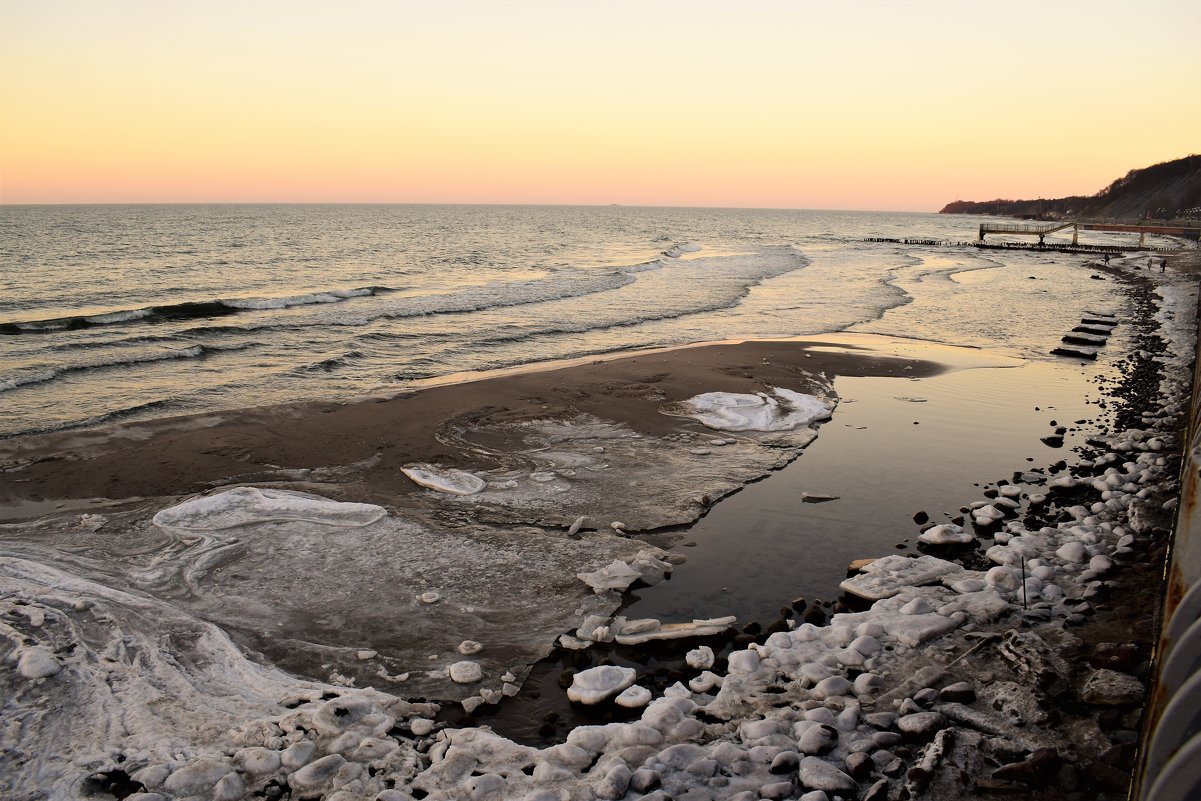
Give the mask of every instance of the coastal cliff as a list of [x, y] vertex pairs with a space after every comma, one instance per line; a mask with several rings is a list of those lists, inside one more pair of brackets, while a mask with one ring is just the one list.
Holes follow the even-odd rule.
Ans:
[[944, 214], [984, 214], [1044, 219], [1057, 219], [1067, 217], [1108, 218], [1140, 218], [1148, 216], [1159, 219], [1182, 217], [1195, 218], [1201, 214], [1197, 209], [1201, 206], [1201, 155], [1190, 156], [1131, 171], [1092, 196], [1075, 196], [1053, 199], [1021, 200], [998, 199], [989, 201], [953, 201], [939, 211]]

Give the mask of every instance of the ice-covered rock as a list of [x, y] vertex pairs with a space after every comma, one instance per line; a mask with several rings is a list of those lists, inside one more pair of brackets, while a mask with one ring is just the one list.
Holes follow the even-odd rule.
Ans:
[[282, 490], [238, 487], [215, 494], [194, 498], [159, 512], [152, 518], [153, 524], [162, 528], [196, 531], [217, 531], [262, 523], [296, 521], [328, 526], [354, 528], [369, 525], [386, 516], [386, 511], [381, 507], [369, 504], [336, 502], [313, 494]]
[[954, 563], [928, 555], [912, 558], [896, 555], [891, 555], [873, 561], [863, 569], [862, 573], [844, 580], [839, 586], [844, 592], [872, 601], [894, 596], [908, 586], [920, 586], [936, 583], [945, 576], [963, 572], [963, 568]]
[[61, 671], [62, 665], [49, 650], [40, 646], [33, 646], [19, 650], [19, 656], [17, 660], [17, 673], [27, 679], [36, 679], [48, 677], [56, 674]]
[[780, 388], [774, 388], [768, 393], [745, 394], [720, 392], [703, 393], [684, 402], [685, 413], [712, 429], [730, 431], [790, 431], [830, 418], [834, 403], [818, 397]]
[[566, 692], [570, 701], [589, 705], [597, 704], [631, 686], [637, 677], [635, 669], [609, 665], [603, 665], [581, 671], [573, 676], [572, 683]]
[[685, 657], [686, 664], [690, 667], [696, 669], [708, 669], [712, 667], [715, 661], [715, 656], [713, 650], [708, 646], [701, 646], [688, 652]]
[[936, 525], [918, 536], [919, 541], [927, 544], [938, 545], [966, 544], [975, 541], [975, 535], [958, 525], [952, 523], [948, 524]]
[[467, 660], [457, 662], [450, 666], [449, 671], [450, 678], [455, 682], [461, 684], [475, 683], [481, 680], [482, 676], [482, 668], [478, 663]]
[[632, 685], [619, 693], [614, 700], [617, 705], [627, 708], [641, 708], [646, 706], [652, 700], [652, 692], [648, 689], [638, 685]]
[[485, 480], [471, 473], [451, 468], [441, 468], [426, 464], [413, 464], [400, 469], [406, 476], [419, 485], [440, 492], [457, 495], [471, 495], [482, 491], [487, 485]]

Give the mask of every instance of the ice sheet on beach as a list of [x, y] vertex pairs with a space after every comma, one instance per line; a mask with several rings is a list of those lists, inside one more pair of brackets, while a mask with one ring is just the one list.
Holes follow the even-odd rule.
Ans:
[[906, 588], [938, 583], [947, 575], [962, 572], [963, 568], [957, 564], [928, 555], [912, 558], [896, 555], [891, 555], [873, 561], [863, 569], [863, 573], [844, 580], [839, 586], [844, 592], [869, 600], [880, 600], [897, 594]]
[[727, 431], [758, 431], [763, 432], [790, 431], [830, 417], [834, 405], [826, 399], [781, 388], [772, 388], [770, 392], [744, 393], [710, 392], [695, 396], [682, 404], [691, 412], [688, 414], [710, 428]]
[[[710, 446], [711, 435], [686, 431], [666, 436], [645, 435], [623, 425], [589, 415], [577, 414], [551, 418], [469, 425], [447, 431], [446, 438], [475, 453], [484, 452], [495, 466], [479, 476], [488, 480], [485, 489], [468, 496], [428, 492], [424, 500], [457, 514], [467, 507], [480, 522], [568, 527], [581, 516], [592, 523], [586, 528], [607, 528], [620, 521], [627, 532], [688, 523], [698, 518], [713, 502], [793, 460], [817, 435], [812, 427], [766, 432], [754, 437], [722, 438], [723, 446]], [[663, 409], [675, 417], [684, 415], [679, 403]]]
[[359, 527], [371, 524], [387, 515], [382, 507], [370, 504], [338, 502], [307, 493], [250, 487], [237, 487], [212, 495], [192, 499], [154, 514], [152, 522], [159, 527], [196, 531], [219, 531], [267, 522], [294, 521], [324, 526]]

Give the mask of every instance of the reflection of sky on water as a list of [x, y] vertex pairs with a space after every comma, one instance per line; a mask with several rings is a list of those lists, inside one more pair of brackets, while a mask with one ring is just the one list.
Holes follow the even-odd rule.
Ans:
[[[1013, 472], [1048, 466], [1070, 455], [1070, 447], [1083, 441], [1082, 433], [1069, 433], [1065, 449], [1050, 449], [1038, 440], [1052, 432], [1051, 421], [1072, 427], [1076, 420], [1094, 419], [1098, 409], [1085, 400], [1097, 395], [1089, 378], [1105, 368], [1064, 362], [1031, 362], [1020, 367], [957, 370], [926, 379], [838, 378], [834, 386], [843, 399], [832, 420], [822, 425], [817, 440], [790, 466], [724, 500], [684, 535], [698, 545], [678, 549], [690, 558], [667, 583], [635, 592], [639, 599], [623, 612], [629, 617], [656, 617], [666, 622], [736, 613], [743, 624], [751, 619], [770, 623], [794, 596], [834, 600], [850, 560], [893, 554], [895, 544], [907, 539], [914, 544], [918, 530], [912, 515], [924, 510], [936, 524], [959, 514], [958, 507], [984, 498], [975, 482], [1011, 479]], [[801, 502], [802, 493], [840, 496], [839, 500], [816, 504]]]

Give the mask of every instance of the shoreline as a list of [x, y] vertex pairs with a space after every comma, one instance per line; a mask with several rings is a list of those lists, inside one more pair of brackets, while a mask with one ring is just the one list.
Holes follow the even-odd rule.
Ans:
[[[676, 348], [672, 350], [672, 356], [665, 355], [650, 357], [640, 353], [596, 364], [581, 365], [575, 374], [567, 376], [568, 380], [560, 380], [566, 376], [559, 370], [542, 373], [535, 377], [523, 375], [514, 377], [501, 392], [497, 388], [507, 380], [499, 379], [493, 382], [474, 382], [442, 388], [443, 393], [439, 393], [435, 387], [407, 397], [403, 394], [389, 401], [364, 401], [359, 404], [346, 406], [334, 404], [307, 404], [309, 415], [297, 415], [296, 407], [275, 407], [270, 410], [257, 410], [234, 421], [229, 421], [224, 414], [201, 416], [201, 419], [191, 418], [187, 421], [160, 421], [116, 427], [129, 439], [100, 441], [88, 432], [65, 432], [61, 435], [52, 435], [44, 438], [48, 445], [40, 455], [33, 451], [35, 461], [4, 475], [24, 474], [31, 477], [28, 497], [56, 498], [45, 490], [53, 490], [65, 495], [67, 491], [76, 493], [73, 497], [84, 499], [95, 496], [86, 494], [102, 487], [115, 487], [116, 493], [128, 493], [122, 497], [132, 506], [145, 505], [152, 491], [168, 486], [181, 475], [188, 477], [190, 491], [204, 490], [211, 485], [213, 476], [232, 466], [249, 465], [254, 467], [237, 478], [255, 479], [253, 483], [273, 486], [298, 488], [313, 491], [344, 501], [366, 501], [379, 500], [390, 494], [394, 500], [386, 505], [393, 510], [413, 511], [414, 496], [422, 494], [411, 489], [407, 492], [400, 490], [400, 480], [390, 474], [398, 472], [397, 463], [405, 460], [401, 455], [391, 456], [385, 452], [377, 463], [364, 465], [376, 454], [362, 455], [379, 441], [364, 437], [361, 441], [346, 441], [346, 433], [364, 425], [364, 417], [370, 417], [378, 421], [382, 415], [385, 422], [398, 419], [387, 414], [380, 415], [380, 405], [408, 406], [411, 414], [413, 407], [418, 407], [416, 416], [427, 425], [422, 431], [406, 433], [402, 438], [404, 446], [408, 448], [404, 453], [411, 458], [421, 458], [431, 460], [448, 459], [447, 464], [464, 464], [448, 458], [449, 443], [468, 450], [474, 449], [474, 459], [498, 461], [495, 455], [499, 443], [493, 439], [469, 441], [446, 435], [454, 432], [455, 426], [442, 426], [448, 420], [461, 421], [469, 419], [473, 427], [492, 431], [492, 436], [503, 427], [527, 425], [533, 420], [554, 409], [556, 403], [561, 403], [575, 412], [593, 415], [602, 410], [642, 437], [680, 437], [680, 419], [664, 415], [657, 410], [652, 414], [646, 414], [646, 406], [656, 407], [678, 403], [698, 391], [717, 391], [746, 392], [769, 384], [794, 386], [803, 381], [808, 389], [823, 391], [822, 381], [814, 379], [814, 367], [818, 376], [827, 370], [842, 375], [855, 375], [857, 370], [862, 375], [878, 375], [903, 378], [917, 373], [929, 376], [937, 375], [946, 369], [945, 365], [940, 366], [934, 362], [915, 359], [912, 355], [888, 359], [877, 356], [859, 357], [848, 356], [844, 353], [830, 353], [817, 343], [804, 346], [787, 346], [778, 342], [715, 346], [724, 350], [706, 350], [706, 358], [692, 352], [694, 359], [684, 359]], [[836, 651], [814, 652], [815, 664], [825, 664], [827, 668], [836, 668], [839, 662], [829, 662], [829, 658], [846, 650], [846, 642], [839, 646], [835, 643], [842, 635], [831, 634], [837, 627], [847, 625], [836, 618], [833, 625], [819, 630], [803, 625], [798, 627], [794, 632], [805, 632], [806, 639], [794, 639], [792, 646], [785, 646], [777, 635], [785, 632], [777, 632], [769, 637], [753, 637], [751, 642], [742, 641], [734, 643], [743, 649], [734, 651], [722, 656], [721, 662], [713, 666], [713, 670], [725, 673], [724, 681], [710, 686], [707, 691], [683, 689], [684, 696], [677, 689], [665, 693], [665, 697], [654, 702], [642, 716], [645, 726], [653, 710], [660, 720], [665, 713], [677, 721], [669, 725], [649, 724], [661, 733], [660, 739], [664, 746], [669, 742], [690, 743], [711, 743], [710, 736], [718, 735], [719, 724], [711, 722], [713, 717], [736, 722], [745, 714], [747, 702], [754, 709], [757, 691], [752, 686], [757, 686], [760, 662], [776, 665], [778, 671], [782, 658], [780, 648], [800, 648], [803, 643], [810, 643], [805, 648], [815, 647], [821, 643], [823, 648], [834, 647]], [[487, 770], [484, 777], [495, 775], [513, 784], [511, 789], [518, 794], [513, 796], [506, 792], [502, 797], [522, 797], [525, 791], [518, 789], [523, 786], [519, 770], [514, 773], [514, 766], [520, 764], [560, 764], [548, 757], [535, 757], [533, 751], [503, 745], [489, 739], [490, 735], [479, 734], [479, 730], [442, 730], [428, 738], [417, 732], [425, 729], [425, 725], [409, 723], [409, 728], [415, 739], [416, 757], [418, 763], [426, 765], [425, 771], [413, 786], [423, 788], [434, 797], [454, 797], [456, 793], [471, 791], [479, 782], [461, 774], [456, 774], [445, 765], [456, 754], [474, 754], [478, 764]], [[144, 477], [136, 481], [122, 480], [122, 476], [116, 476], [116, 482], [110, 482], [114, 475], [93, 476], [89, 479], [87, 473], [96, 471], [89, 469], [100, 466], [102, 470], [113, 471], [122, 466], [129, 466], [131, 459], [142, 458], [176, 459], [195, 446], [197, 440], [210, 438], [215, 432], [228, 440], [226, 446], [235, 449], [225, 453], [201, 455], [209, 458], [174, 465], [152, 477]], [[850, 694], [828, 696], [826, 703], [813, 705], [815, 699], [812, 694], [813, 682], [807, 683], [797, 676], [795, 689], [790, 689], [786, 698], [799, 691], [806, 699], [796, 698], [794, 708], [801, 711], [800, 718], [793, 721], [797, 726], [804, 720], [817, 721], [824, 717], [815, 713], [819, 708], [831, 709], [841, 719], [851, 706]], [[618, 740], [609, 740], [610, 736], [617, 736], [616, 730], [599, 739], [599, 732], [590, 732], [586, 727], [568, 736], [567, 742], [600, 754], [596, 758], [606, 766], [606, 781], [617, 768], [617, 763], [612, 760], [613, 749], [618, 745]], [[791, 460], [807, 442], [799, 444], [800, 440], [789, 441], [785, 439], [777, 443], [785, 448], [782, 462], [779, 454], [766, 461], [763, 453], [740, 455], [738, 463], [744, 475], [764, 470], [768, 473]], [[494, 510], [487, 517], [492, 525], [511, 526], [533, 523], [537, 525], [564, 528], [571, 519], [569, 515], [554, 516], [541, 507], [534, 507], [534, 519], [530, 519], [530, 509], [522, 510], [519, 520], [515, 518], [506, 519]], [[843, 756], [849, 738], [856, 732], [862, 733], [864, 720], [857, 711], [853, 717], [858, 721], [853, 730], [846, 733], [839, 733], [836, 739], [839, 744], [826, 757], [827, 764], [832, 759], [841, 760], [841, 765], [851, 771], [851, 761], [850, 754], [859, 753], [852, 749]], [[451, 523], [460, 528], [469, 523], [462, 516], [462, 508], [447, 502], [428, 514], [428, 520], [440, 521], [443, 525]], [[390, 701], [371, 695], [371, 691], [348, 690], [341, 690], [343, 699], [359, 699], [377, 709], [391, 710], [400, 716], [400, 708]], [[617, 558], [631, 559], [637, 549], [636, 540], [626, 539], [622, 532], [618, 531], [615, 536], [605, 534], [602, 539], [614, 549], [610, 553], [615, 555], [625, 553]], [[914, 745], [892, 749], [896, 757], [904, 762], [919, 759], [925, 764], [933, 746], [923, 746], [924, 740], [919, 738]], [[250, 454], [238, 450], [232, 439], [247, 433], [251, 427], [259, 425], [270, 427], [269, 437], [263, 437], [254, 441], [254, 448]], [[297, 720], [313, 720], [318, 731], [323, 730], [315, 715], [319, 717], [321, 705], [316, 695], [310, 695], [310, 701], [302, 704], [292, 716]], [[485, 415], [474, 414], [465, 399], [459, 398], [465, 404], [461, 406], [437, 396], [453, 390], [460, 390], [459, 394], [469, 395], [471, 401], [477, 404], [484, 402], [489, 409]], [[678, 785], [679, 778], [667, 778], [674, 775], [665, 762], [665, 768], [655, 768], [651, 758], [658, 747], [647, 744], [638, 747], [651, 750], [646, 757], [648, 769], [660, 776], [661, 787], [674, 782]], [[66, 462], [53, 458], [64, 450], [81, 447], [93, 457], [88, 463], [80, 461]], [[672, 514], [693, 519], [703, 513], [722, 494], [715, 494], [698, 509], [687, 510], [682, 507], [676, 509]], [[298, 461], [299, 456], [306, 449], [310, 452], [321, 449], [325, 464], [315, 466]], [[885, 771], [882, 778], [873, 782], [865, 797], [877, 797], [871, 794], [880, 792], [879, 788], [893, 786], [897, 783], [888, 779], [889, 773]], [[435, 407], [443, 400], [441, 423], [431, 423], [419, 413]], [[859, 675], [876, 675], [886, 682], [897, 673], [880, 663], [879, 670], [868, 669]], [[4, 462], [9, 463], [18, 454], [27, 459], [31, 452], [27, 449], [4, 450], [7, 443], [0, 443], [0, 452], [5, 453]], [[915, 667], [920, 667], [929, 655], [922, 655], [922, 649], [912, 648], [906, 650]], [[431, 709], [410, 707], [407, 717], [414, 721], [431, 714]], [[806, 778], [806, 771], [802, 770], [799, 778], [794, 778], [791, 788], [814, 789]], [[945, 651], [954, 647], [962, 640], [952, 637], [937, 641], [939, 651]], [[697, 718], [693, 713], [699, 710], [695, 702], [702, 702], [699, 709], [707, 710], [703, 719], [709, 722], [699, 726], [683, 725], [690, 721], [697, 722]], [[161, 423], [162, 427], [157, 439], [139, 440], [147, 428], [152, 428]], [[768, 771], [765, 763], [762, 768], [765, 775], [756, 779], [762, 787], [766, 788], [772, 775], [780, 775], [774, 770]], [[860, 694], [859, 702], [855, 702], [855, 710], [859, 709], [867, 698], [868, 709], [876, 692], [871, 691]], [[696, 435], [692, 434], [678, 442], [687, 451], [694, 450]], [[598, 397], [594, 400], [579, 397], [579, 386], [589, 387]], [[206, 422], [212, 418], [222, 418], [226, 420], [216, 425], [189, 429], [189, 426], [202, 425], [202, 419]], [[625, 786], [631, 797], [638, 797], [632, 777], [627, 777]], [[938, 763], [938, 758], [934, 759], [940, 769], [950, 774], [949, 766], [954, 760], [949, 755], [943, 763]], [[773, 726], [774, 732], [763, 736], [778, 738], [787, 736], [780, 726]], [[774, 768], [775, 759], [788, 749], [782, 746], [772, 745], [776, 755], [770, 760]], [[427, 391], [435, 394], [425, 398], [429, 405], [413, 404], [414, 400], [421, 397]], [[599, 518], [600, 527], [604, 528], [607, 520], [610, 516], [598, 511], [594, 516]], [[941, 736], [932, 742], [942, 742], [948, 754], [954, 752], [945, 741], [949, 738]], [[189, 768], [183, 764], [168, 768], [166, 773], [171, 774]], [[677, 373], [664, 378], [661, 374], [670, 363]], [[159, 492], [159, 498], [179, 497], [181, 492]], [[597, 544], [597, 540], [584, 529], [586, 542], [591, 545]], [[935, 595], [924, 591], [916, 593], [916, 597], [934, 599]], [[710, 783], [708, 787], [715, 793], [721, 787], [729, 787], [730, 783], [719, 785]], [[339, 765], [356, 765], [354, 759], [341, 758]], [[332, 466], [354, 468], [347, 471], [327, 471]], [[880, 775], [876, 770], [884, 770], [887, 766], [878, 764], [872, 771], [872, 775]], [[339, 701], [336, 697], [325, 704], [351, 703], [351, 700]], [[489, 748], [492, 754], [485, 762], [478, 762]], [[546, 784], [538, 779], [540, 768], [535, 767], [534, 777], [538, 784]], [[809, 763], [809, 774], [823, 772]], [[750, 746], [751, 742], [744, 731], [742, 739], [746, 746]], [[807, 342], [820, 341], [830, 338], [808, 337]], [[729, 484], [718, 481], [716, 493]], [[569, 775], [563, 775], [557, 781], [573, 781]], [[491, 464], [492, 470], [513, 465]], [[759, 775], [757, 767], [748, 774], [747, 778]], [[846, 731], [841, 723], [832, 727], [840, 732]], [[676, 699], [693, 698], [687, 703], [676, 703]], [[826, 779], [837, 782], [842, 780], [827, 774]], [[1032, 752], [1038, 749], [1025, 749], [1025, 760]], [[20, 496], [15, 491], [10, 497], [6, 490], [6, 499]], [[909, 693], [918, 693], [922, 688], [910, 688]], [[959, 727], [972, 728], [969, 724], [958, 722]], [[254, 737], [247, 737], [246, 743], [257, 742]], [[637, 532], [639, 528], [635, 525], [630, 527], [631, 532]], [[896, 723], [885, 727], [885, 734]], [[773, 718], [776, 713], [768, 712], [768, 718]], [[1082, 485], [1092, 479], [1080, 479]], [[678, 711], [668, 713], [668, 706]], [[724, 759], [718, 759], [719, 766], [724, 764]], [[1028, 620], [1025, 625], [1038, 625]], [[749, 695], [741, 692], [751, 688]], [[401, 750], [408, 748], [402, 741]], [[630, 763], [630, 771], [634, 770], [634, 763]], [[571, 770], [565, 765], [560, 765], [562, 769]], [[50, 457], [54, 461], [40, 461]], [[887, 747], [878, 749], [887, 753]], [[296, 787], [302, 783], [298, 777]], [[966, 737], [965, 742], [971, 741], [971, 737]], [[879, 708], [880, 700], [874, 701]], [[720, 793], [721, 798], [729, 793]], [[624, 794], [611, 797], [626, 797]], [[59, 515], [68, 514], [60, 510]], [[1022, 764], [1020, 760], [1011, 764]], [[970, 637], [971, 630], [965, 629]], [[352, 728], [359, 724], [352, 722]], [[349, 781], [362, 781], [358, 778]], [[836, 411], [834, 421], [838, 420]], [[812, 757], [804, 756], [806, 761]], [[719, 772], [724, 774], [725, 767]], [[644, 380], [653, 377], [653, 381]], [[1002, 566], [1008, 563], [1002, 560]], [[546, 780], [546, 771], [542, 775]], [[461, 392], [466, 387], [467, 393]], [[179, 471], [173, 473], [165, 470]]]

